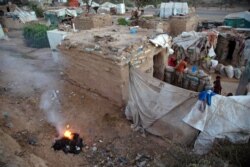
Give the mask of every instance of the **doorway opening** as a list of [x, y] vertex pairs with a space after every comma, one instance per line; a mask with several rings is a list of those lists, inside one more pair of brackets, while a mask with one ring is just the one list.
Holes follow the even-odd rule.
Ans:
[[228, 46], [228, 53], [226, 59], [226, 61], [232, 61], [233, 57], [233, 54], [236, 46], [236, 42], [232, 40], [230, 40]]
[[154, 77], [158, 79], [163, 81], [164, 80], [164, 76], [165, 64], [166, 63], [165, 60], [165, 53], [163, 52], [159, 52], [158, 54], [154, 55], [153, 60], [153, 77]]

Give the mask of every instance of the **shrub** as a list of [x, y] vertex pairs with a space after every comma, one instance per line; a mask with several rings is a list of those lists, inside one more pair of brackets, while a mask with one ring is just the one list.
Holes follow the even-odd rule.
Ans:
[[45, 25], [37, 23], [34, 24], [30, 24], [24, 27], [23, 31], [23, 35], [26, 43], [28, 46], [36, 48], [40, 48], [49, 47], [49, 44], [47, 36], [47, 31], [50, 28]]
[[130, 25], [130, 22], [128, 21], [124, 18], [119, 18], [118, 21], [118, 25], [126, 25], [126, 26]]
[[34, 2], [29, 2], [28, 4], [29, 8], [33, 10], [35, 13], [37, 17], [42, 17], [44, 16], [43, 12], [44, 14], [44, 10], [40, 7], [38, 6], [39, 5]]

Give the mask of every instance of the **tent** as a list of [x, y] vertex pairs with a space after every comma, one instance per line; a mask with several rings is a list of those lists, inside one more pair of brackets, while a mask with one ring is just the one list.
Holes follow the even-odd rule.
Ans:
[[225, 15], [224, 23], [226, 26], [230, 26], [236, 28], [250, 28], [250, 12], [246, 11], [242, 12], [239, 12], [230, 14], [226, 16]]

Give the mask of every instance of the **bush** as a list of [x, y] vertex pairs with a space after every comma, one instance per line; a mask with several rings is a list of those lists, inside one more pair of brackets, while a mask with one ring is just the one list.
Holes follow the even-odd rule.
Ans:
[[45, 25], [37, 23], [34, 24], [30, 24], [24, 27], [23, 31], [23, 35], [26, 43], [28, 46], [36, 48], [40, 48], [49, 47], [49, 42], [47, 36], [47, 30], [51, 29]]
[[37, 17], [42, 17], [44, 16], [43, 12], [44, 14], [44, 10], [40, 7], [38, 6], [39, 5], [34, 2], [29, 2], [28, 6], [29, 6], [30, 9], [34, 11]]
[[126, 26], [130, 25], [130, 21], [129, 23], [125, 18], [119, 18], [118, 21], [118, 25], [126, 25]]

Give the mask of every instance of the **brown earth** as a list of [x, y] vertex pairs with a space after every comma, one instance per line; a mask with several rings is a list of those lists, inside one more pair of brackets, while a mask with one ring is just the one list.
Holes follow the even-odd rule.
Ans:
[[[66, 121], [65, 124], [69, 124], [74, 131], [80, 133], [86, 145], [82, 153], [78, 155], [65, 154], [61, 151], [55, 153], [51, 146], [57, 134], [55, 127], [48, 123], [44, 114], [39, 107], [41, 95], [46, 86], [37, 88], [28, 82], [24, 85], [19, 85], [19, 79], [25, 78], [25, 74], [15, 66], [10, 66], [0, 63], [0, 166], [20, 166], [43, 167], [47, 166], [52, 167], [87, 166], [192, 166], [223, 166], [229, 164], [234, 164], [238, 166], [241, 162], [228, 160], [219, 154], [222, 149], [218, 149], [210, 154], [204, 157], [200, 157], [191, 153], [192, 146], [187, 148], [148, 134], [144, 137], [141, 133], [132, 131], [130, 127], [131, 122], [127, 121], [124, 115], [124, 109], [119, 108], [112, 104], [106, 99], [96, 94], [82, 88], [70, 80], [62, 73], [62, 69], [53, 63], [53, 57], [49, 49], [36, 49], [28, 48], [24, 45], [21, 33], [17, 31], [11, 31], [9, 35], [10, 41], [0, 41], [0, 48], [1, 52], [0, 57], [0, 62], [7, 56], [18, 62], [23, 61], [23, 68], [32, 66], [32, 73], [38, 71], [55, 79], [57, 83], [57, 93], [61, 106], [61, 114]], [[16, 91], [17, 86], [21, 86], [21, 91]], [[238, 149], [246, 148], [249, 145], [244, 145]]]

